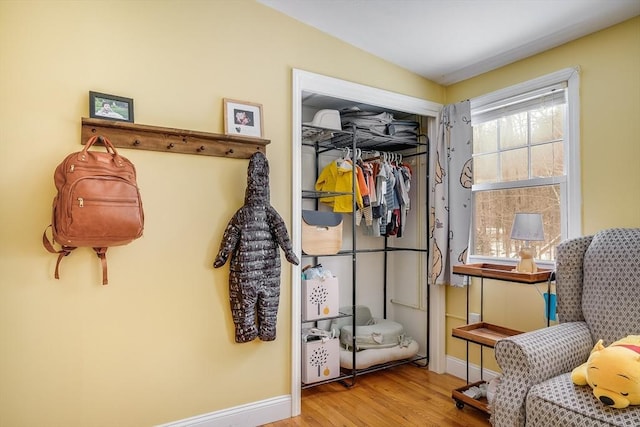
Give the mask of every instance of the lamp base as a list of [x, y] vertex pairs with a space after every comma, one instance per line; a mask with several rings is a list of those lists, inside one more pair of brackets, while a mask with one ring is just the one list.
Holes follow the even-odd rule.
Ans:
[[529, 247], [524, 247], [519, 251], [520, 259], [516, 267], [513, 271], [521, 273], [538, 273], [538, 268], [534, 260], [534, 253], [533, 248]]

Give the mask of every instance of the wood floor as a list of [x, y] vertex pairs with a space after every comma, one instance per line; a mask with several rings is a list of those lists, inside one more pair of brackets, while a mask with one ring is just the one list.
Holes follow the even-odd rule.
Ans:
[[375, 372], [357, 377], [355, 386], [348, 388], [339, 383], [332, 383], [306, 389], [302, 391], [302, 415], [290, 419], [268, 424], [264, 427], [296, 427], [300, 426], [323, 427], [330, 426], [359, 427], [449, 426], [460, 427], [485, 427], [490, 426], [487, 415], [471, 407], [466, 406], [458, 410], [450, 395], [452, 390], [465, 384], [464, 381], [450, 375], [441, 375], [413, 365], [403, 365], [388, 370]]

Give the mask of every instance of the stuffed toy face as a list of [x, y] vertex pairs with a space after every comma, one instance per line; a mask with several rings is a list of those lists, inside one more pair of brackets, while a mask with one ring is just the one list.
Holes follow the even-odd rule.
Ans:
[[615, 408], [624, 408], [630, 405], [640, 405], [640, 336], [630, 336], [615, 342], [608, 347], [604, 347], [601, 340], [595, 345], [586, 363], [574, 369], [571, 375], [573, 382], [578, 385], [589, 385], [593, 390], [594, 396], [605, 405]]

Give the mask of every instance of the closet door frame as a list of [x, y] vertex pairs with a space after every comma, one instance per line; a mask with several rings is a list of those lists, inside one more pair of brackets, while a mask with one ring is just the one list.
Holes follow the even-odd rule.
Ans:
[[[302, 204], [301, 193], [302, 189], [301, 138], [303, 91], [380, 107], [429, 117], [430, 123], [428, 130], [430, 140], [434, 141], [437, 128], [437, 120], [442, 104], [338, 79], [293, 68], [292, 83], [292, 189], [292, 238], [294, 249], [297, 253], [301, 253], [301, 214]], [[301, 410], [301, 266], [290, 265], [292, 269], [291, 298], [291, 333], [292, 352], [291, 363], [292, 416], [298, 416]], [[433, 286], [430, 291], [430, 305], [428, 309], [428, 320], [430, 329], [429, 356], [429, 370], [440, 373], [445, 372], [445, 342], [446, 338], [445, 317], [445, 289], [441, 286]]]

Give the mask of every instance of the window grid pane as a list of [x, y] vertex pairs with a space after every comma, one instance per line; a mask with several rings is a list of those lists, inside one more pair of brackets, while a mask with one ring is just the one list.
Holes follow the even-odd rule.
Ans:
[[475, 126], [473, 126], [473, 153], [485, 153], [497, 151], [497, 142], [498, 138], [497, 133], [497, 122], [495, 121], [486, 122]]
[[555, 260], [555, 247], [561, 238], [561, 215], [560, 184], [536, 186], [525, 181], [541, 178], [564, 176], [564, 123], [566, 116], [566, 104], [546, 105], [542, 100], [540, 105], [528, 110], [474, 125], [474, 184], [494, 184], [518, 181], [524, 181], [520, 188], [474, 190], [474, 223], [475, 229], [473, 255], [504, 258], [517, 258], [517, 253], [524, 242], [510, 240], [511, 223], [517, 212], [538, 212], [543, 214], [545, 233], [545, 242], [531, 242], [536, 251], [536, 259]]
[[473, 172], [474, 183], [493, 183], [498, 182], [498, 173], [500, 169], [498, 163], [498, 154], [487, 154], [474, 157], [473, 162], [474, 171]]
[[499, 119], [499, 146], [501, 150], [527, 145], [528, 139], [528, 112], [523, 112]]
[[562, 141], [558, 142], [544, 144], [533, 146], [531, 149], [532, 178], [541, 177], [562, 176], [564, 172], [563, 145]]
[[534, 144], [562, 139], [564, 131], [565, 108], [565, 104], [561, 104], [546, 108], [542, 108], [530, 111], [531, 119], [531, 142]]
[[501, 158], [502, 170], [501, 182], [515, 181], [520, 180], [525, 180], [530, 178], [529, 169], [529, 157], [527, 148], [520, 148], [520, 149], [505, 151], [501, 153], [500, 158]]
[[517, 257], [517, 253], [524, 242], [511, 240], [510, 235], [514, 217], [517, 212], [523, 212], [542, 213], [543, 221], [545, 240], [540, 242], [531, 242], [531, 246], [536, 250], [536, 259], [549, 260], [555, 259], [555, 247], [561, 240], [560, 184], [512, 189], [479, 191], [474, 193], [475, 254], [494, 257], [511, 258]]

